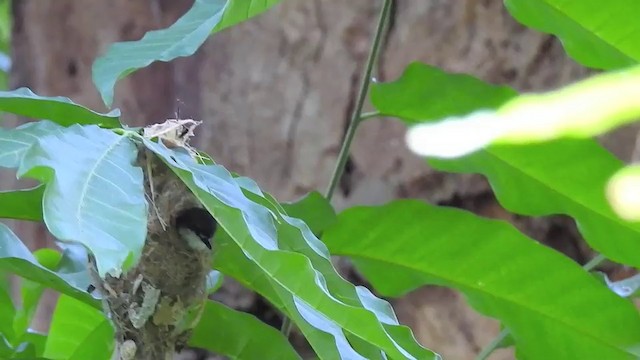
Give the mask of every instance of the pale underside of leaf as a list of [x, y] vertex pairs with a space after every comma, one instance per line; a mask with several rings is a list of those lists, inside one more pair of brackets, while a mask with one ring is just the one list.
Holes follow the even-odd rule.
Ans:
[[43, 137], [26, 153], [19, 170], [19, 175], [37, 178], [47, 184], [43, 201], [44, 220], [51, 233], [60, 240], [80, 243], [87, 247], [96, 258], [99, 273], [102, 277], [108, 272], [118, 274], [125, 268], [132, 265], [140, 254], [146, 235], [146, 205], [142, 182], [142, 170], [134, 165], [137, 154], [137, 148], [130, 139], [96, 127], [75, 125]]

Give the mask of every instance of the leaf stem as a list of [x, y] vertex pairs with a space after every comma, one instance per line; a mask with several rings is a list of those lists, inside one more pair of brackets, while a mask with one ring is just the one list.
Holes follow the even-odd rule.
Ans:
[[382, 116], [382, 113], [378, 111], [374, 111], [370, 112], [362, 113], [359, 118], [359, 121], [363, 121], [372, 118]]
[[[510, 333], [509, 329], [505, 328], [485, 347], [481, 351], [474, 360], [485, 360], [497, 349], [500, 344]], [[582, 266], [585, 271], [590, 271], [601, 264], [607, 259], [603, 254], [599, 254]]]
[[[362, 114], [362, 111], [371, 80], [373, 69], [379, 54], [380, 46], [382, 42], [385, 27], [388, 22], [391, 8], [393, 0], [384, 0], [379, 17], [370, 51], [366, 62], [363, 77], [361, 80], [359, 91], [353, 111], [351, 115], [350, 120], [331, 179], [325, 195], [328, 201], [330, 201], [334, 193], [336, 187], [343, 173], [355, 132], [359, 124], [363, 120], [380, 115], [377, 111]], [[285, 316], [281, 328], [281, 333], [288, 338], [292, 329], [293, 325], [290, 318]]]
[[326, 191], [326, 195], [327, 200], [331, 200], [338, 183], [343, 173], [353, 139], [357, 128], [360, 122], [363, 118], [362, 110], [368, 91], [373, 69], [377, 59], [384, 32], [391, 10], [392, 0], [384, 0], [377, 25], [372, 45], [368, 56], [355, 105], [350, 120], [342, 145], [334, 171], [332, 175], [330, 183]]

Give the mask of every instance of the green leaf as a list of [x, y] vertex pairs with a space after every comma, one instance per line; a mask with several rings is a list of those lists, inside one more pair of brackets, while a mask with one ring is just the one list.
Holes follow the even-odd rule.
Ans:
[[234, 359], [301, 359], [286, 338], [277, 330], [263, 323], [252, 315], [240, 312], [216, 302], [208, 301], [198, 325], [194, 328], [193, 333], [189, 341], [189, 345], [206, 349], [215, 353]]
[[602, 74], [555, 91], [543, 94], [522, 95], [508, 102], [496, 111], [485, 111], [473, 113], [462, 118], [446, 119], [435, 124], [425, 124], [412, 127], [407, 139], [414, 151], [423, 156], [456, 157], [478, 150], [490, 144], [526, 144], [551, 140], [561, 137], [582, 138], [589, 138], [603, 133], [636, 120], [640, 115], [640, 106], [637, 99], [640, 94], [640, 65], [627, 70]]
[[440, 119], [449, 116], [461, 116], [480, 109], [498, 107], [517, 94], [514, 90], [508, 87], [489, 84], [466, 74], [447, 73], [436, 67], [418, 62], [413, 62], [407, 66], [402, 75], [396, 81], [383, 83], [372, 83], [370, 91], [370, 97], [373, 105], [384, 115], [388, 115], [400, 118], [409, 123]]
[[156, 61], [167, 62], [179, 57], [190, 56], [201, 46], [215, 27], [221, 22], [224, 12], [228, 5], [229, 0], [195, 0], [193, 7], [172, 25], [165, 29], [147, 32], [141, 40], [115, 43], [110, 46], [105, 55], [97, 59], [92, 67], [93, 80], [105, 104], [110, 107], [112, 103], [114, 87], [117, 80], [139, 69], [147, 66]]
[[142, 170], [134, 165], [137, 155], [137, 149], [134, 143], [128, 138], [94, 126], [75, 126], [40, 138], [25, 155], [18, 172], [20, 176], [32, 177], [46, 184], [43, 205], [44, 220], [51, 233], [61, 241], [82, 243], [96, 256], [98, 273], [103, 276], [109, 271], [116, 276], [136, 262], [141, 252], [146, 235], [146, 202], [144, 196]]
[[[277, 211], [276, 207], [271, 207], [271, 201], [253, 192], [249, 200], [240, 186], [228, 171], [219, 165], [199, 165], [184, 152], [171, 150], [161, 145], [145, 140], [145, 145], [162, 158], [191, 190], [229, 235], [233, 241], [269, 281], [282, 290], [292, 300], [298, 300], [295, 305], [301, 315], [309, 315], [304, 319], [323, 317], [334, 322], [347, 332], [384, 351], [392, 358], [405, 358], [411, 356], [422, 359], [435, 358], [433, 353], [423, 348], [416, 342], [408, 328], [399, 325], [387, 302], [372, 298], [363, 290], [355, 287], [339, 276], [331, 263], [330, 256], [326, 248], [301, 220], [289, 217]], [[321, 348], [314, 348], [323, 359]], [[216, 247], [224, 245], [221, 241], [216, 240]]]
[[64, 254], [60, 264], [60, 270], [57, 272], [50, 270], [40, 264], [22, 242], [13, 234], [9, 228], [0, 223], [0, 271], [6, 271], [18, 275], [23, 278], [42, 284], [61, 293], [77, 299], [90, 305], [98, 309], [101, 309], [100, 303], [85, 292], [88, 277], [85, 268], [74, 272], [67, 269], [63, 270], [63, 264], [67, 261]]
[[638, 63], [640, 59], [640, 45], [631, 39], [640, 37], [640, 25], [637, 20], [640, 16], [640, 3], [634, 0], [616, 0], [605, 3], [595, 0], [566, 1], [562, 0], [506, 0], [505, 5], [510, 12], [519, 22], [543, 32], [553, 34], [560, 38], [565, 49], [570, 56], [587, 67], [603, 69], [615, 69]]
[[348, 209], [339, 215], [337, 224], [325, 232], [323, 239], [334, 254], [351, 257], [357, 266], [378, 291], [388, 296], [399, 296], [424, 284], [434, 284], [452, 287], [464, 292], [472, 306], [483, 313], [500, 319], [511, 331], [516, 342], [519, 358], [534, 359], [629, 359], [637, 357], [629, 351], [630, 347], [640, 343], [640, 316], [631, 303], [619, 297], [600, 284], [571, 260], [521, 234], [511, 225], [501, 221], [484, 219], [458, 209], [432, 206], [415, 200], [402, 200], [379, 207], [359, 207]]
[[49, 121], [44, 120], [37, 122], [27, 123], [13, 129], [0, 129], [0, 167], [13, 168], [19, 167], [21, 161], [26, 151], [40, 138], [46, 135], [61, 131], [63, 127]]
[[227, 234], [220, 234], [216, 240], [216, 250], [213, 262], [217, 269], [238, 281], [246, 287], [255, 291], [265, 298], [274, 306], [283, 312], [296, 324], [312, 347], [317, 353], [320, 359], [364, 359], [350, 344], [339, 324], [331, 319], [319, 314], [301, 303], [300, 298], [269, 278], [256, 263], [248, 259], [237, 245]]
[[103, 360], [110, 359], [114, 343], [114, 332], [111, 325], [102, 312], [70, 297], [60, 296], [53, 317], [45, 347], [44, 356], [51, 359], [80, 360], [92, 359]]
[[247, 20], [264, 12], [280, 2], [282, 0], [229, 0], [227, 8], [224, 13], [222, 20], [215, 28], [213, 32], [218, 32], [225, 29]]
[[[610, 177], [623, 166], [622, 162], [594, 141], [589, 139], [576, 140], [564, 139], [551, 142], [517, 146], [495, 145], [458, 159], [430, 159], [429, 164], [439, 170], [460, 173], [478, 173], [486, 176], [501, 205], [509, 211], [527, 216], [543, 216], [555, 214], [565, 214], [574, 218], [582, 235], [593, 248], [613, 261], [640, 267], [640, 257], [636, 256], [640, 251], [640, 224], [629, 222], [621, 219], [614, 213], [605, 196], [604, 190]], [[422, 98], [420, 91], [414, 91], [416, 98], [411, 101], [413, 107], [409, 110], [413, 119], [404, 121], [411, 125], [433, 114], [429, 103], [442, 101], [440, 97]], [[373, 105], [380, 110], [386, 108], [386, 96], [396, 96], [385, 90], [402, 91], [397, 88], [392, 89], [379, 87], [379, 98]], [[451, 102], [464, 99], [465, 88], [461, 88], [457, 91], [450, 90]], [[500, 92], [487, 85], [486, 97], [491, 98], [490, 92]], [[402, 92], [407, 96], [413, 96], [408, 92]], [[427, 80], [422, 77], [413, 81]], [[492, 103], [488, 101], [487, 108]]]
[[[21, 305], [15, 315], [14, 322], [14, 327], [15, 333], [21, 336], [26, 333], [30, 325], [42, 295], [46, 287], [43, 284], [26, 279], [21, 279], [20, 283]], [[33, 254], [39, 264], [51, 271], [56, 271], [62, 257], [62, 254], [52, 249], [46, 248], [35, 250]]]
[[20, 220], [35, 221], [42, 221], [42, 199], [45, 187], [41, 185], [33, 188], [13, 191], [0, 191], [0, 218], [4, 218]]
[[0, 111], [12, 113], [34, 119], [46, 119], [64, 126], [69, 126], [75, 124], [81, 124], [86, 125], [93, 124], [111, 128], [120, 127], [120, 110], [115, 109], [108, 113], [104, 114], [96, 112], [81, 105], [75, 103], [70, 99], [66, 97], [49, 97], [36, 95], [29, 88], [21, 88], [11, 91], [0, 91]]
[[[16, 309], [12, 300], [9, 287], [4, 287], [0, 287], [0, 319], [4, 320], [0, 322], [0, 334], [6, 338], [9, 342], [13, 343], [16, 336], [12, 326], [15, 315]], [[0, 243], [2, 234], [1, 229], [0, 230]], [[4, 277], [0, 280], [5, 281]], [[0, 337], [0, 343], [3, 341]]]
[[319, 234], [334, 223], [336, 219], [335, 211], [329, 201], [317, 191], [314, 191], [307, 194], [297, 201], [289, 203], [282, 203], [281, 205], [284, 210], [289, 216], [303, 220], [312, 231], [315, 234]]
[[118, 80], [139, 69], [147, 66], [156, 61], [168, 62], [176, 58], [190, 56], [201, 46], [211, 33], [217, 32], [237, 24], [263, 12], [280, 2], [280, 0], [195, 0], [193, 7], [172, 25], [165, 29], [146, 32], [142, 40], [116, 43], [111, 46], [104, 55], [96, 60], [92, 69], [94, 82], [100, 93], [104, 103], [109, 107], [113, 103], [114, 89], [115, 85]]
[[22, 336], [19, 344], [16, 350], [11, 356], [12, 359], [48, 360], [42, 357], [47, 339], [46, 335], [34, 332], [29, 331]]

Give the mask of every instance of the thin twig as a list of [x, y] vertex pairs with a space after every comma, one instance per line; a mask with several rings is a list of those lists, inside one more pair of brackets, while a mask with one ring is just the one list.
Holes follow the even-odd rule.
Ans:
[[326, 191], [326, 199], [331, 200], [338, 183], [343, 173], [355, 132], [361, 120], [362, 109], [365, 101], [372, 75], [373, 69], [377, 59], [385, 28], [390, 12], [393, 0], [385, 0], [383, 4], [370, 52], [368, 56], [358, 95], [356, 101], [337, 161], [330, 183]]
[[[478, 360], [486, 360], [498, 347], [503, 340], [510, 334], [509, 330], [505, 328], [501, 331], [497, 337], [492, 340], [487, 346], [482, 349], [475, 359]], [[605, 261], [606, 257], [601, 254], [599, 254], [582, 266], [585, 271], [591, 271]]]

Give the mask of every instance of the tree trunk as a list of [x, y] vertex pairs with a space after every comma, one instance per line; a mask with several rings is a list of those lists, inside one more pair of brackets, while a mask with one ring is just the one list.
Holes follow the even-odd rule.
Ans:
[[[292, 200], [312, 190], [322, 190], [327, 186], [351, 110], [381, 2], [366, 0], [285, 0], [270, 12], [212, 37], [194, 56], [169, 63], [156, 63], [118, 83], [115, 102], [128, 124], [139, 125], [160, 122], [179, 111], [180, 117], [203, 120], [195, 143], [231, 170], [253, 178], [280, 200]], [[519, 90], [539, 90], [553, 88], [588, 75], [588, 71], [568, 59], [557, 39], [527, 30], [510, 18], [500, 0], [397, 0], [380, 62], [378, 80], [393, 80], [409, 62], [419, 60], [452, 71], [469, 73], [490, 82], [510, 85]], [[109, 1], [87, 0], [14, 0], [14, 10], [12, 87], [28, 86], [41, 95], [62, 95], [98, 110], [104, 110], [91, 79], [91, 62], [113, 42], [140, 38], [146, 31], [168, 26], [189, 7], [187, 3], [168, 0]], [[357, 133], [348, 167], [334, 203], [338, 209], [357, 204], [377, 204], [401, 197], [417, 197], [433, 202], [463, 207], [485, 215], [514, 221], [521, 229], [581, 260], [589, 255], [578, 244], [576, 233], [567, 219], [529, 220], [510, 215], [497, 205], [485, 181], [477, 176], [436, 173], [407, 151], [402, 141], [404, 126], [391, 120], [366, 121]], [[412, 326], [421, 342], [442, 354], [445, 358], [470, 359], [499, 331], [498, 323], [474, 313], [455, 291], [428, 286], [394, 303], [402, 321]], [[217, 295], [235, 307], [265, 315], [257, 297], [230, 284]], [[45, 246], [43, 226], [20, 225], [17, 232], [33, 247]], [[508, 351], [495, 357], [510, 358]], [[631, 146], [629, 139], [616, 143]]]

